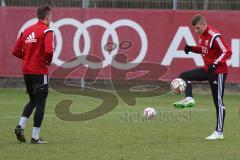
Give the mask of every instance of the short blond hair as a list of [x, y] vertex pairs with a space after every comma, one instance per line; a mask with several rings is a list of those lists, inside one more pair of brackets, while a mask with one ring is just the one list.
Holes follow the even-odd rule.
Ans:
[[200, 14], [197, 14], [193, 16], [192, 21], [192, 25], [195, 26], [198, 22], [202, 22], [202, 24], [206, 24], [206, 20], [205, 17]]

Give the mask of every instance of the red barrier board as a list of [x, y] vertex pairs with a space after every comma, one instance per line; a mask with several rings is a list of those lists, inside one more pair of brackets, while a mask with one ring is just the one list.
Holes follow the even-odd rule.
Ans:
[[[53, 13], [53, 22], [50, 27], [54, 29], [55, 37], [55, 48], [53, 64], [50, 68], [50, 74], [59, 67], [69, 68], [76, 67], [80, 62], [76, 60], [68, 62], [68, 60], [78, 56], [84, 56], [91, 55], [99, 60], [85, 60], [83, 64], [88, 64], [89, 70], [101, 70], [97, 77], [107, 79], [111, 78], [109, 69], [114, 66], [114, 70], [129, 70], [142, 63], [155, 63], [156, 66], [161, 65], [167, 67], [169, 71], [161, 78], [164, 80], [171, 80], [176, 77], [183, 71], [189, 70], [204, 65], [201, 56], [193, 53], [186, 55], [183, 50], [184, 44], [197, 45], [198, 39], [191, 26], [191, 19], [194, 14], [199, 13], [203, 14], [207, 19], [207, 23], [216, 28], [221, 32], [233, 52], [232, 58], [228, 62], [229, 68], [228, 82], [240, 82], [239, 70], [240, 64], [239, 58], [240, 42], [240, 24], [239, 20], [240, 12], [220, 11], [185, 11], [163, 10], [138, 10], [104, 9], [90, 9], [68, 8], [54, 8]], [[0, 8], [0, 18], [1, 22], [0, 29], [0, 77], [22, 77], [21, 66], [21, 61], [10, 54], [18, 35], [24, 29], [37, 21], [35, 8], [10, 8]], [[129, 63], [121, 63], [113, 58], [115, 54], [126, 54]], [[77, 78], [85, 73], [84, 68], [73, 71], [68, 77]]]

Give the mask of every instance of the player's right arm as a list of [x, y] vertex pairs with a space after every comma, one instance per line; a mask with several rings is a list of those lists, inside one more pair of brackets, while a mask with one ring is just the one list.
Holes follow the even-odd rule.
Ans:
[[14, 48], [12, 52], [13, 55], [21, 59], [25, 58], [24, 57], [24, 55], [22, 47], [22, 32], [21, 34], [17, 40]]
[[203, 52], [202, 51], [202, 47], [200, 46], [191, 46], [191, 51], [195, 53], [202, 54]]

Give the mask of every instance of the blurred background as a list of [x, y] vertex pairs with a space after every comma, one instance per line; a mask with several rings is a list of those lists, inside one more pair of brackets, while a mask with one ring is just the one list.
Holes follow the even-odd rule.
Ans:
[[[71, 17], [71, 15], [80, 17], [80, 22], [98, 15], [104, 20], [106, 14], [113, 13], [113, 16], [107, 16], [106, 19], [111, 21], [117, 19], [126, 17], [134, 19], [143, 27], [149, 40], [149, 51], [148, 55], [152, 54], [150, 59], [146, 60], [160, 62], [166, 53], [176, 31], [176, 27], [187, 26], [191, 29], [190, 22], [191, 16], [195, 13], [199, 12], [207, 15], [207, 19], [212, 23], [217, 24], [216, 28], [218, 28], [226, 37], [228, 43], [235, 53], [235, 57], [239, 57], [239, 51], [240, 41], [238, 38], [238, 21], [240, 5], [240, 0], [40, 0], [0, 0], [2, 15], [1, 23], [5, 23], [4, 16], [7, 15], [12, 15], [15, 22], [5, 24], [8, 29], [4, 33], [7, 38], [6, 45], [2, 45], [2, 52], [0, 46], [0, 57], [10, 53], [16, 37], [17, 37], [17, 33], [26, 21], [35, 16], [35, 7], [42, 5], [48, 4], [53, 7], [57, 8], [57, 14], [53, 18], [61, 19], [63, 17]], [[23, 80], [20, 71], [20, 63], [12, 57], [1, 59], [1, 64], [9, 67], [6, 72], [0, 71], [0, 88], [24, 87]], [[233, 58], [231, 63], [232, 63], [230, 78], [226, 86], [231, 91], [238, 91], [240, 79], [237, 75], [239, 73], [238, 68], [240, 63], [238, 58]], [[179, 74], [183, 70], [189, 68], [187, 65], [179, 67], [179, 63], [169, 65], [170, 69], [169, 75], [166, 79], [168, 82]], [[123, 36], [123, 39], [130, 39], [135, 53], [133, 54], [139, 54], [135, 51], [139, 49], [139, 41], [134, 42], [137, 37], [136, 35], [124, 36], [128, 33], [118, 34]], [[111, 84], [108, 77], [98, 79], [98, 81], [94, 85], [103, 88], [111, 88]], [[86, 79], [75, 77], [72, 81], [82, 87], [93, 84]], [[156, 26], [147, 24], [145, 17], [149, 17], [148, 14], [153, 14], [153, 10], [155, 15], [149, 18], [149, 22], [155, 21], [162, 16], [161, 22], [156, 23]], [[196, 88], [202, 89], [204, 88], [208, 89], [208, 83], [202, 82], [204, 83], [196, 83], [197, 87]], [[94, 30], [94, 26], [91, 36], [93, 36], [91, 40], [98, 42], [99, 38], [94, 38], [94, 33], [99, 33], [99, 30]], [[65, 35], [64, 39], [72, 39], [73, 35], [71, 36], [72, 28], [70, 32], [62, 32], [63, 34], [70, 33]], [[72, 43], [64, 44], [66, 46], [63, 55], [70, 49], [72, 50]], [[170, 38], [163, 34], [164, 40], [160, 39], [163, 32], [170, 34]], [[80, 9], [73, 13], [69, 12], [68, 8]], [[160, 57], [153, 56], [159, 51], [162, 52]], [[172, 28], [165, 25], [172, 21], [173, 23]], [[167, 31], [161, 32], [157, 28], [163, 28]], [[17, 17], [16, 12], [23, 14], [23, 16]], [[189, 64], [191, 68], [196, 67], [192, 62]], [[119, 13], [114, 14], [115, 13], [114, 9], [119, 9]], [[160, 47], [156, 48], [156, 46], [161, 42], [162, 43]], [[83, 17], [79, 16], [83, 12], [85, 13]], [[173, 15], [169, 17], [165, 16], [171, 13]], [[197, 38], [194, 33], [193, 36], [197, 42]], [[17, 71], [13, 70], [16, 64]], [[96, 12], [90, 10], [96, 8]], [[154, 35], [153, 31], [159, 31]], [[151, 81], [147, 83], [159, 83]], [[129, 14], [123, 11], [128, 10]], [[179, 62], [182, 63], [186, 61], [184, 60]], [[180, 48], [184, 47], [182, 43]], [[143, 21], [140, 16], [144, 17]], [[8, 66], [10, 62], [12, 66]], [[127, 29], [127, 31], [133, 31], [128, 29]], [[231, 27], [235, 25], [232, 29]]]
[[177, 9], [210, 10], [239, 10], [240, 8], [240, 1], [238, 0], [40, 0], [42, 1], [36, 0], [1, 0], [1, 6], [37, 6], [43, 4], [49, 4], [54, 7], [71, 7], [94, 8], [136, 8], [143, 9], [141, 8], [148, 9]]

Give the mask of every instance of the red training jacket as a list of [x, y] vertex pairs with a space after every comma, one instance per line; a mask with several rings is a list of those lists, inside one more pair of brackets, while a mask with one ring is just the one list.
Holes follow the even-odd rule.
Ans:
[[210, 26], [209, 25], [202, 35], [200, 35], [199, 44], [198, 46], [192, 46], [192, 52], [198, 53], [202, 55], [205, 64], [204, 68], [207, 72], [208, 65], [213, 64], [213, 63], [217, 65], [215, 72], [214, 70], [214, 74], [225, 73], [229, 72], [228, 71], [228, 69], [226, 61], [231, 58], [232, 52], [230, 48], [228, 46], [220, 33], [215, 29]]
[[29, 27], [20, 34], [19, 38], [18, 38], [12, 53], [15, 56], [23, 60], [22, 67], [23, 74], [48, 74], [48, 69], [47, 65], [51, 65], [54, 49], [53, 37], [54, 35], [53, 30], [49, 28], [46, 24], [41, 21], [38, 21], [37, 23]]

